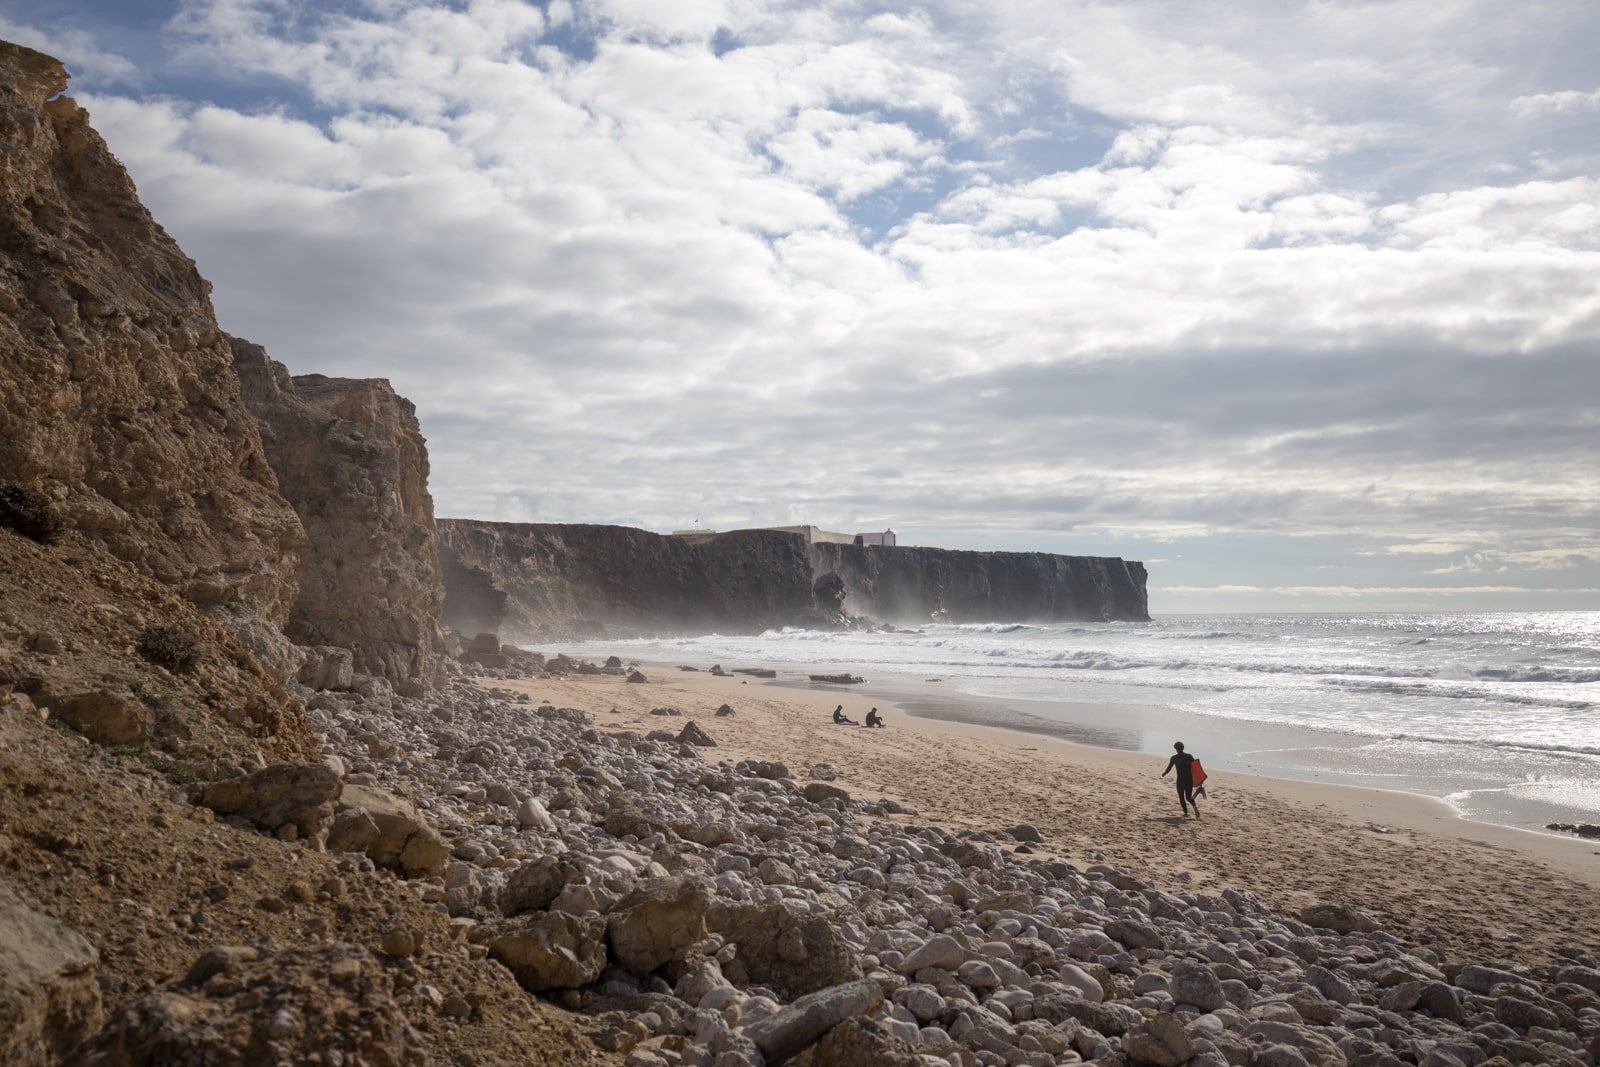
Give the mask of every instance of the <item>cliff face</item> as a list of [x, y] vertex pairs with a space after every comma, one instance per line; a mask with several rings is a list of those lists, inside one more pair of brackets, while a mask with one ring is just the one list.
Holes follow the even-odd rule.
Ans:
[[292, 377], [257, 344], [230, 338], [245, 402], [260, 421], [266, 456], [308, 535], [298, 573], [298, 588], [284, 632], [299, 645], [350, 647], [354, 669], [410, 689], [438, 682], [444, 641], [439, 622], [445, 592], [439, 570], [425, 443], [411, 403], [395, 394], [387, 381], [338, 379], [314, 375]]
[[68, 524], [198, 605], [276, 624], [287, 618], [303, 531], [264, 458], [256, 423], [241, 402], [228, 344], [214, 319], [207, 282], [140, 203], [130, 178], [88, 123], [88, 114], [62, 93], [68, 80], [58, 61], [18, 46], [0, 42], [0, 465], [0, 480], [28, 485], [51, 495]]
[[15, 45], [0, 43], [0, 492], [40, 493], [72, 538], [82, 537], [161, 590], [175, 592], [241, 637], [275, 681], [288, 681], [308, 660], [294, 645], [349, 647], [355, 670], [414, 687], [438, 680], [444, 643], [438, 620], [443, 597], [432, 530], [426, 451], [412, 407], [384, 382], [290, 377], [257, 347], [225, 336], [214, 319], [208, 282], [141, 205], [132, 182], [65, 90], [67, 77], [58, 61]]
[[1112, 557], [1084, 557], [1034, 553], [962, 551], [920, 547], [872, 547], [819, 543], [810, 547], [810, 560], [816, 574], [837, 574], [846, 590], [845, 609], [893, 623], [914, 623], [937, 619], [948, 622], [1115, 620], [1148, 620], [1145, 565]]
[[542, 638], [621, 636], [667, 632], [742, 631], [783, 624], [806, 625], [815, 622], [810, 567], [802, 537], [773, 531], [741, 531], [696, 542], [626, 527], [597, 525], [517, 524], [441, 519], [438, 524], [446, 589], [444, 623], [467, 634], [483, 631]]
[[494, 523], [440, 519], [441, 560], [446, 584], [445, 623], [467, 634], [489, 629], [509, 635], [542, 638], [622, 636], [671, 632], [755, 632], [777, 626], [831, 627], [843, 624], [842, 611], [896, 623], [992, 621], [1147, 619], [1144, 565], [1111, 558], [1057, 556], [1040, 553], [978, 553], [926, 548], [885, 548], [807, 543], [801, 535], [755, 530], [691, 537], [670, 537], [625, 527]]

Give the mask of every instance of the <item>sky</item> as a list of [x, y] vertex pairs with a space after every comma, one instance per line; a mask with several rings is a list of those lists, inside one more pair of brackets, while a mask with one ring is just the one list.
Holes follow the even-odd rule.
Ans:
[[300, 373], [386, 378], [418, 407], [440, 516], [710, 529], [805, 523], [848, 532], [894, 528], [903, 544], [1120, 556], [1147, 563], [1151, 611], [1600, 610], [1600, 6], [1589, 0], [936, 0], [919, 6], [812, 0], [0, 0], [0, 36], [54, 54], [148, 207], [212, 281], [219, 322]]

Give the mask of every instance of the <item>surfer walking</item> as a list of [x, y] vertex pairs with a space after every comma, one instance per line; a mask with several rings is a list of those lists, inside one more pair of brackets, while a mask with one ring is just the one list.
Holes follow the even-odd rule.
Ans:
[[1190, 807], [1194, 806], [1194, 818], [1199, 819], [1198, 805], [1194, 801], [1194, 779], [1193, 770], [1197, 758], [1184, 752], [1184, 745], [1181, 741], [1173, 743], [1175, 751], [1162, 773], [1162, 778], [1176, 769], [1176, 789], [1184, 815], [1188, 817]]

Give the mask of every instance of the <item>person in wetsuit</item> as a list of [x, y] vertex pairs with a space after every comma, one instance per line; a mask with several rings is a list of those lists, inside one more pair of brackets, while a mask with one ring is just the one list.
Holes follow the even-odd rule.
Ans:
[[1188, 817], [1190, 805], [1194, 806], [1194, 817], [1199, 818], [1198, 806], [1195, 802], [1193, 794], [1192, 766], [1196, 758], [1184, 752], [1183, 742], [1174, 742], [1175, 752], [1161, 775], [1165, 777], [1169, 772], [1176, 770], [1176, 785], [1178, 797], [1185, 817]]
[[838, 705], [833, 713], [833, 721], [835, 724], [852, 725], [860, 725], [844, 715], [842, 709], [842, 705]]
[[864, 725], [867, 727], [873, 727], [880, 728], [885, 725], [877, 710], [874, 706], [866, 717]]

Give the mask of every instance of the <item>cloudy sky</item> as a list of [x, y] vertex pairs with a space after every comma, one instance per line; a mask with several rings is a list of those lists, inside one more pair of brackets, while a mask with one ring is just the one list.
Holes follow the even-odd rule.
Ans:
[[1591, 0], [937, 0], [917, 6], [810, 0], [0, 0], [0, 36], [54, 53], [153, 212], [213, 282], [220, 321], [301, 373], [386, 377], [419, 407], [441, 516], [719, 528], [806, 522], [849, 531], [894, 527], [906, 543], [1127, 556], [1151, 567], [1151, 610], [1600, 609], [1600, 7]]

